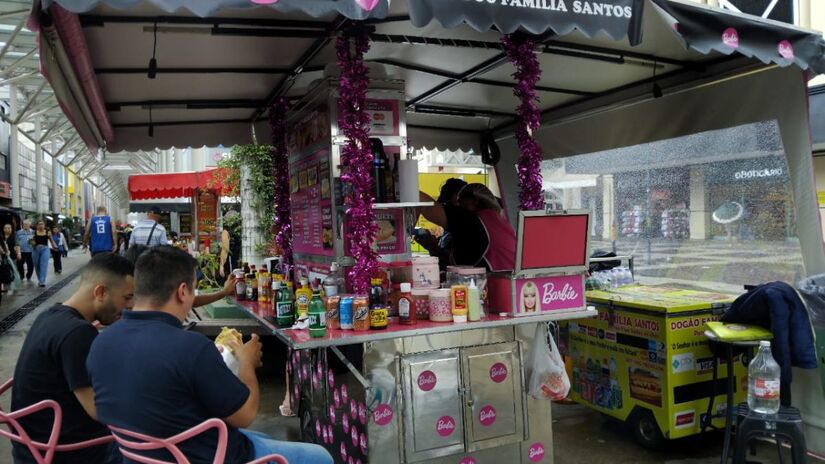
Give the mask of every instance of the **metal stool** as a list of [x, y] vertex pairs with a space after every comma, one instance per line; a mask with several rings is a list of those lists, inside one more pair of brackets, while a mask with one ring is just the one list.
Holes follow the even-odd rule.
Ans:
[[[733, 371], [734, 348], [751, 352], [753, 348], [759, 345], [759, 340], [747, 341], [728, 341], [720, 339], [712, 332], [705, 331], [705, 335], [711, 344], [715, 343], [724, 347], [724, 357], [727, 364], [727, 382], [725, 420], [723, 451], [720, 460], [721, 464], [726, 464], [730, 456], [732, 438], [734, 434], [732, 426], [733, 425], [735, 382]], [[712, 350], [714, 354], [713, 375], [712, 390], [704, 420], [700, 424], [701, 434], [712, 425], [712, 420], [721, 416], [713, 413], [714, 400], [717, 393], [716, 388], [718, 376], [718, 364], [717, 359], [722, 357]]]
[[[790, 406], [781, 406], [779, 412], [775, 415], [765, 415], [751, 411], [746, 403], [741, 403], [738, 408], [737, 415], [737, 423], [736, 440], [734, 454], [734, 464], [744, 464], [746, 460], [746, 454], [751, 440], [762, 437], [776, 439], [778, 450], [781, 445], [780, 441], [784, 439], [790, 442], [792, 453], [792, 464], [807, 464], [807, 450], [801, 415], [798, 409]], [[780, 463], [782, 458], [780, 448]]]

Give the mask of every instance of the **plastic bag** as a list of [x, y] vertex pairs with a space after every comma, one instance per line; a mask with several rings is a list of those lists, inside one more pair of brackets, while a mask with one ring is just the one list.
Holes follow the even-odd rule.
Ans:
[[546, 323], [538, 323], [529, 356], [528, 366], [530, 373], [528, 393], [536, 399], [562, 400], [567, 397], [570, 389], [570, 381], [567, 375], [563, 361], [555, 342], [549, 334]]
[[825, 329], [825, 274], [822, 274], [813, 276], [802, 281], [798, 285], [799, 294], [802, 298], [809, 313], [812, 324], [819, 329]]

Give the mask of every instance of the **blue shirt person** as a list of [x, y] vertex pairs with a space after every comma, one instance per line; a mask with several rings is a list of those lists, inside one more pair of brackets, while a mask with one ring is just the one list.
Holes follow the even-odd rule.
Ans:
[[93, 256], [99, 253], [112, 252], [116, 251], [117, 236], [117, 232], [113, 224], [112, 218], [108, 216], [105, 207], [100, 206], [97, 210], [97, 214], [88, 221], [86, 228], [83, 245], [84, 250], [89, 247]]
[[31, 229], [31, 224], [29, 220], [25, 220], [23, 223], [22, 228], [16, 232], [16, 236], [17, 242], [20, 248], [21, 253], [33, 253], [33, 247], [30, 241], [33, 237], [34, 233], [33, 229]]
[[[256, 418], [260, 402], [260, 393], [255, 371], [261, 364], [261, 344], [256, 334], [244, 345], [235, 342], [231, 347], [240, 365], [238, 377], [226, 366], [217, 347], [202, 334], [183, 330], [182, 323], [194, 302], [196, 260], [179, 248], [163, 245], [149, 248], [140, 255], [135, 266], [135, 305], [132, 311], [123, 313], [121, 320], [102, 332], [93, 343], [86, 363], [93, 387], [98, 418], [104, 424], [156, 437], [172, 437], [210, 418], [222, 418], [228, 426], [228, 441], [225, 463], [243, 463], [274, 453], [282, 454], [292, 464], [332, 464], [332, 457], [324, 448], [314, 444], [279, 442], [257, 432], [245, 430]], [[216, 434], [203, 434], [179, 444], [180, 449], [191, 462], [213, 462], [217, 441]], [[146, 452], [147, 457], [163, 460], [172, 459], [167, 451]]]

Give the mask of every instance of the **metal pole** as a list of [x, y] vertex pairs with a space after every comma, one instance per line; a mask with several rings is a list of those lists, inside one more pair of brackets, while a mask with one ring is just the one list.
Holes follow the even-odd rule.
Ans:
[[[12, 189], [12, 208], [21, 208], [20, 171], [19, 148], [19, 135], [17, 126], [10, 123], [10, 181]], [[18, 106], [17, 97], [17, 87], [12, 84], [9, 88], [10, 119], [16, 118]]]
[[[45, 212], [42, 199], [43, 189], [45, 179], [43, 177], [43, 154], [42, 145], [38, 143], [35, 143], [35, 177], [34, 181], [35, 185], [35, 209], [38, 214]], [[41, 122], [42, 118], [41, 117], [37, 117], [34, 122], [35, 126], [34, 133], [34, 138], [39, 139], [42, 132]]]
[[[51, 211], [56, 213], [60, 212], [59, 204], [58, 185], [58, 178], [60, 174], [59, 164], [58, 164], [57, 160], [53, 158], [52, 161], [52, 180]], [[50, 152], [54, 153], [56, 149], [56, 143], [53, 138], [50, 144]]]

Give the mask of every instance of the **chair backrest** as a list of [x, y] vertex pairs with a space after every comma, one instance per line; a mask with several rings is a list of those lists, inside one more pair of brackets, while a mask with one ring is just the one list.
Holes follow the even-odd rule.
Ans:
[[[13, 442], [21, 443], [26, 446], [38, 464], [50, 464], [56, 453], [76, 451], [85, 448], [102, 445], [114, 441], [114, 437], [108, 435], [81, 442], [65, 444], [58, 444], [62, 420], [62, 410], [59, 404], [53, 400], [45, 400], [20, 410], [8, 413], [0, 409], [0, 426], [5, 424], [6, 428], [0, 427], [0, 435], [9, 439]], [[30, 438], [19, 422], [21, 418], [47, 409], [53, 411], [53, 421], [51, 433], [47, 443], [38, 442]], [[0, 385], [0, 395], [11, 389], [13, 385], [13, 378]]]
[[[0, 435], [14, 442], [20, 443], [26, 446], [37, 464], [50, 464], [57, 449], [62, 421], [62, 411], [59, 404], [53, 400], [44, 400], [25, 408], [11, 412], [4, 411], [0, 407]], [[50, 409], [53, 413], [53, 420], [51, 432], [47, 443], [36, 442], [29, 436], [19, 422], [21, 418]], [[0, 395], [11, 389], [13, 385], [13, 378], [0, 385]]]
[[[123, 456], [143, 464], [186, 464], [190, 462], [178, 447], [180, 443], [205, 432], [214, 429], [218, 431], [218, 440], [213, 464], [223, 464], [227, 447], [228, 439], [227, 427], [223, 420], [212, 418], [201, 423], [181, 433], [169, 438], [158, 438], [109, 425], [109, 427], [119, 445]], [[170, 453], [176, 461], [164, 461], [144, 456], [139, 452], [162, 450], [163, 449]]]

